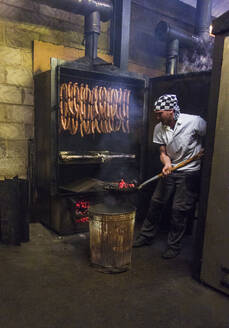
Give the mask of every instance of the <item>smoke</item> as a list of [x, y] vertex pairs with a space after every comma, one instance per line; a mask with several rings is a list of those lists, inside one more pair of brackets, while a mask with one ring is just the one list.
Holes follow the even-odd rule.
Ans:
[[180, 72], [183, 73], [194, 72], [207, 71], [212, 69], [212, 62], [213, 64], [212, 56], [214, 41], [214, 39], [212, 39], [207, 43], [203, 44], [203, 45], [201, 53], [200, 52], [196, 50], [193, 52], [191, 52], [186, 49], [183, 52], [181, 56]]

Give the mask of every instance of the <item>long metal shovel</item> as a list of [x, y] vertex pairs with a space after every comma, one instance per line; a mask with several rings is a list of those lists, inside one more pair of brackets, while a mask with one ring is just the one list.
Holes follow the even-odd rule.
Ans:
[[[172, 167], [171, 171], [174, 171], [181, 167], [185, 166], [186, 165], [195, 160], [197, 160], [201, 158], [203, 156], [204, 150], [202, 149], [199, 153], [189, 159], [188, 159], [173, 167]], [[140, 190], [146, 185], [162, 177], [163, 175], [164, 174], [160, 173], [149, 179], [144, 182], [137, 187], [138, 190]]]

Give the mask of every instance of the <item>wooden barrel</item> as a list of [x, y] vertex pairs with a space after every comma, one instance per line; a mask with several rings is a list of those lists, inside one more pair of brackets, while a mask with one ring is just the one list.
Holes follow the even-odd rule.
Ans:
[[105, 206], [98, 205], [90, 207], [89, 212], [90, 251], [91, 253], [91, 264], [100, 271], [106, 273], [117, 273], [127, 271], [131, 265], [131, 261], [133, 237], [135, 217], [136, 212], [134, 208], [129, 206], [121, 209], [107, 208]]

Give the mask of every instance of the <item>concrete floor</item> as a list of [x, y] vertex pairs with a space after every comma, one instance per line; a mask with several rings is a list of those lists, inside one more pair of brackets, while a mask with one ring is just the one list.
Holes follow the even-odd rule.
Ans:
[[164, 248], [164, 241], [158, 241], [152, 246], [132, 250], [132, 269], [128, 272], [117, 274], [106, 274], [97, 272], [89, 264], [89, 244], [88, 233], [65, 237], [59, 237], [48, 230], [38, 223], [32, 223], [30, 227], [30, 235], [31, 241], [20, 246], [10, 246], [0, 245], [0, 260], [1, 264], [0, 277], [1, 284], [0, 293], [0, 328], [128, 328], [220, 328], [229, 328], [229, 301], [228, 297], [200, 284], [191, 278], [190, 271], [190, 236], [185, 237], [185, 250], [178, 258], [171, 260], [163, 260], [160, 256]]

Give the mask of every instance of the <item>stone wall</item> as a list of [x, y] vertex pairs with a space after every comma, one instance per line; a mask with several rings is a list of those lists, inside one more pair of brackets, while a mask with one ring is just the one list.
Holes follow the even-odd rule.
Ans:
[[[35, 40], [77, 49], [85, 49], [82, 44], [83, 38], [84, 17], [55, 9], [30, 0], [0, 0], [0, 121], [0, 179], [12, 177], [16, 175], [22, 178], [26, 178], [28, 157], [27, 152], [28, 140], [34, 136], [34, 110], [33, 87], [33, 41]], [[171, 11], [171, 0], [149, 1], [133, 0], [132, 7], [131, 36], [129, 70], [140, 72], [153, 76], [162, 75], [164, 70], [164, 45], [155, 40], [154, 33], [155, 24], [165, 16], [172, 22], [191, 30], [191, 22], [193, 15], [188, 17], [189, 23], [179, 22], [180, 6]], [[99, 52], [109, 54], [109, 33], [110, 23], [101, 23], [101, 34], [99, 40]], [[179, 0], [173, 0], [178, 4]], [[164, 4], [170, 3], [169, 7]]]

